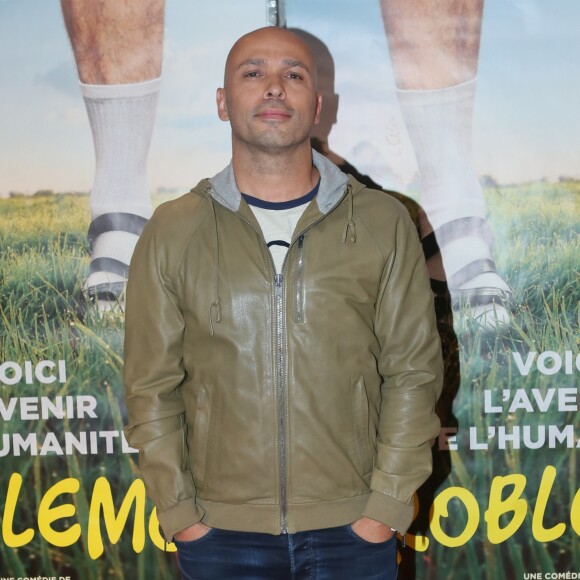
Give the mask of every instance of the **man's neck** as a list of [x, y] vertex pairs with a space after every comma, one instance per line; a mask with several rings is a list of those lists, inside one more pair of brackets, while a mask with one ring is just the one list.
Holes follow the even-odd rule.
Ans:
[[258, 151], [237, 150], [234, 148], [232, 159], [232, 164], [237, 186], [241, 192], [266, 201], [277, 202], [288, 201], [303, 196], [313, 189], [319, 178], [318, 170], [312, 163], [312, 156], [310, 147], [304, 147], [282, 154], [274, 155]]

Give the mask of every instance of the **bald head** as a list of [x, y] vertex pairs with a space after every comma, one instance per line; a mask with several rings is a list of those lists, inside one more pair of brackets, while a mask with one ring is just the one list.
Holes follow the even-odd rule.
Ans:
[[232, 133], [233, 158], [235, 162], [245, 152], [261, 150], [269, 155], [285, 153], [298, 150], [303, 151], [303, 156], [306, 161], [310, 158], [310, 147], [309, 138], [312, 127], [319, 122], [321, 99], [316, 90], [316, 74], [314, 58], [307, 44], [292, 32], [276, 27], [269, 27], [259, 29], [243, 36], [233, 45], [226, 62], [224, 87], [217, 90], [216, 97], [219, 119], [230, 122]]
[[314, 86], [316, 86], [316, 63], [309, 46], [297, 35], [283, 28], [269, 26], [255, 30], [240, 37], [232, 47], [226, 60], [224, 79], [224, 88], [227, 88], [228, 82], [234, 72], [246, 64], [257, 64], [262, 62], [266, 56], [278, 52], [286, 51], [288, 55], [287, 59], [289, 64], [293, 64], [305, 70], [313, 80]]

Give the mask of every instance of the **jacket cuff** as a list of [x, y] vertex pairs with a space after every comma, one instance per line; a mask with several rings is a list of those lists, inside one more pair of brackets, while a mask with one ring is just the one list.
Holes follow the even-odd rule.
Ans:
[[402, 535], [406, 533], [413, 520], [414, 510], [414, 506], [403, 503], [392, 497], [376, 491], [372, 490], [366, 506], [362, 513], [362, 515], [378, 521], [386, 525], [395, 530]]
[[157, 514], [159, 522], [165, 538], [168, 542], [173, 542], [173, 538], [175, 534], [200, 521], [204, 515], [204, 510], [197, 505], [194, 498], [189, 498], [181, 502], [162, 512]]

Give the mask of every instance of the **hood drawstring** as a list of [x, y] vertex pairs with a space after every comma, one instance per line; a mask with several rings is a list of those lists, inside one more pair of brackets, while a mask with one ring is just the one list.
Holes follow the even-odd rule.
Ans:
[[348, 212], [348, 216], [343, 233], [342, 239], [342, 243], [346, 243], [346, 242], [350, 229], [351, 233], [350, 238], [350, 242], [356, 243], [356, 230], [355, 223], [353, 219], [354, 207], [354, 203], [352, 190], [352, 186], [349, 184], [347, 187], [347, 194], [349, 197]]
[[207, 187], [204, 192], [209, 195], [211, 203], [214, 221], [215, 242], [214, 249], [215, 277], [215, 297], [214, 301], [209, 308], [209, 316], [210, 332], [211, 336], [214, 336], [214, 318], [216, 323], [220, 323], [222, 318], [221, 303], [221, 299], [219, 295], [219, 237], [217, 219], [214, 199], [211, 195], [211, 187]]

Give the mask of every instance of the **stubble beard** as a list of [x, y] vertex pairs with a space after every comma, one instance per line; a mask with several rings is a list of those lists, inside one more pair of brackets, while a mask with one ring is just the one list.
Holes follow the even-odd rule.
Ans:
[[236, 130], [235, 123], [232, 123], [232, 134], [233, 142], [238, 144], [242, 147], [247, 150], [261, 155], [265, 154], [275, 156], [287, 154], [302, 147], [305, 142], [309, 142], [311, 130], [313, 123], [303, 126], [300, 122], [292, 127], [293, 118], [289, 123], [272, 121], [266, 123], [270, 127], [263, 127], [261, 131], [252, 127], [254, 119], [253, 113], [250, 121], [246, 126], [246, 130]]
[[309, 132], [289, 136], [273, 132], [257, 135], [247, 139], [240, 139], [244, 144], [247, 149], [255, 151], [257, 153], [273, 155], [277, 156], [286, 154], [294, 151], [300, 148], [305, 142], [309, 140]]

